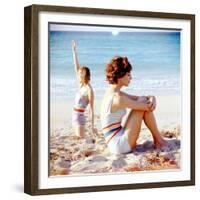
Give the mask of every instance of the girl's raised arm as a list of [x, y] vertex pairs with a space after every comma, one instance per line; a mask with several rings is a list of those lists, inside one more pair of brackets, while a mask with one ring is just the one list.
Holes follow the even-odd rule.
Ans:
[[78, 71], [80, 68], [80, 66], [78, 60], [76, 49], [76, 43], [73, 39], [72, 44], [72, 46], [73, 60], [75, 68], [75, 70], [77, 78], [78, 78]]

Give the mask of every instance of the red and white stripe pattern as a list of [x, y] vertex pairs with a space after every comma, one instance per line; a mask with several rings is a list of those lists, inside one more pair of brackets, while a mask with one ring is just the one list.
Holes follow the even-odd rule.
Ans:
[[74, 110], [75, 112], [80, 113], [84, 113], [85, 111], [85, 109], [77, 107], [75, 107]]
[[108, 125], [102, 129], [107, 145], [113, 137], [116, 136], [121, 129], [122, 128], [121, 125], [121, 121], [114, 123]]

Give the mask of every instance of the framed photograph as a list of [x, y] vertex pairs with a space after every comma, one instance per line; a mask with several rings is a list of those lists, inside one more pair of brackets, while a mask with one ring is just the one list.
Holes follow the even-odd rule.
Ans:
[[25, 8], [24, 13], [25, 27], [24, 32], [25, 38], [24, 57], [25, 83], [24, 142], [24, 192], [32, 195], [87, 192], [147, 188], [195, 185], [195, 16], [191, 14], [149, 12], [145, 11], [119, 10], [41, 5], [33, 5]]

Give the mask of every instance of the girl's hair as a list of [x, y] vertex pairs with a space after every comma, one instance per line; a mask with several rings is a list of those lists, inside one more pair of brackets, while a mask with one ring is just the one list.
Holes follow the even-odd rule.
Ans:
[[116, 84], [118, 83], [118, 79], [121, 78], [126, 75], [126, 73], [130, 72], [132, 69], [132, 67], [127, 58], [128, 57], [124, 57], [116, 56], [106, 65], [106, 80], [111, 84]]
[[80, 67], [80, 71], [83, 75], [83, 76], [82, 80], [84, 84], [88, 84], [88, 83], [90, 80], [90, 69], [88, 67], [84, 66], [82, 67]]

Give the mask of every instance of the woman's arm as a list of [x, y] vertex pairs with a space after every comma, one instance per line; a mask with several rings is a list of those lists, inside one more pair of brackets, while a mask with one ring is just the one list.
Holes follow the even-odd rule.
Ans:
[[151, 110], [151, 111], [155, 110], [156, 106], [156, 100], [155, 96], [150, 96], [152, 95], [146, 96], [136, 96], [128, 94], [124, 92], [120, 92], [121, 94], [133, 100], [144, 103], [152, 103]]
[[141, 101], [138, 99], [139, 100], [134, 100], [125, 95], [118, 95], [117, 100], [115, 101], [117, 105], [117, 107], [122, 108], [120, 109], [124, 108], [128, 108], [136, 110], [147, 111], [152, 111], [152, 102], [148, 101], [148, 102]]
[[76, 43], [73, 39], [72, 44], [72, 46], [73, 60], [75, 68], [76, 75], [78, 78], [78, 71], [80, 68], [80, 66], [78, 60], [76, 49]]
[[92, 87], [91, 89], [91, 85], [88, 93], [89, 105], [89, 107], [91, 119], [92, 131], [94, 135], [94, 93]]
[[120, 91], [121, 94], [133, 100], [136, 100], [137, 101], [139, 97], [140, 96], [131, 95], [124, 92]]

